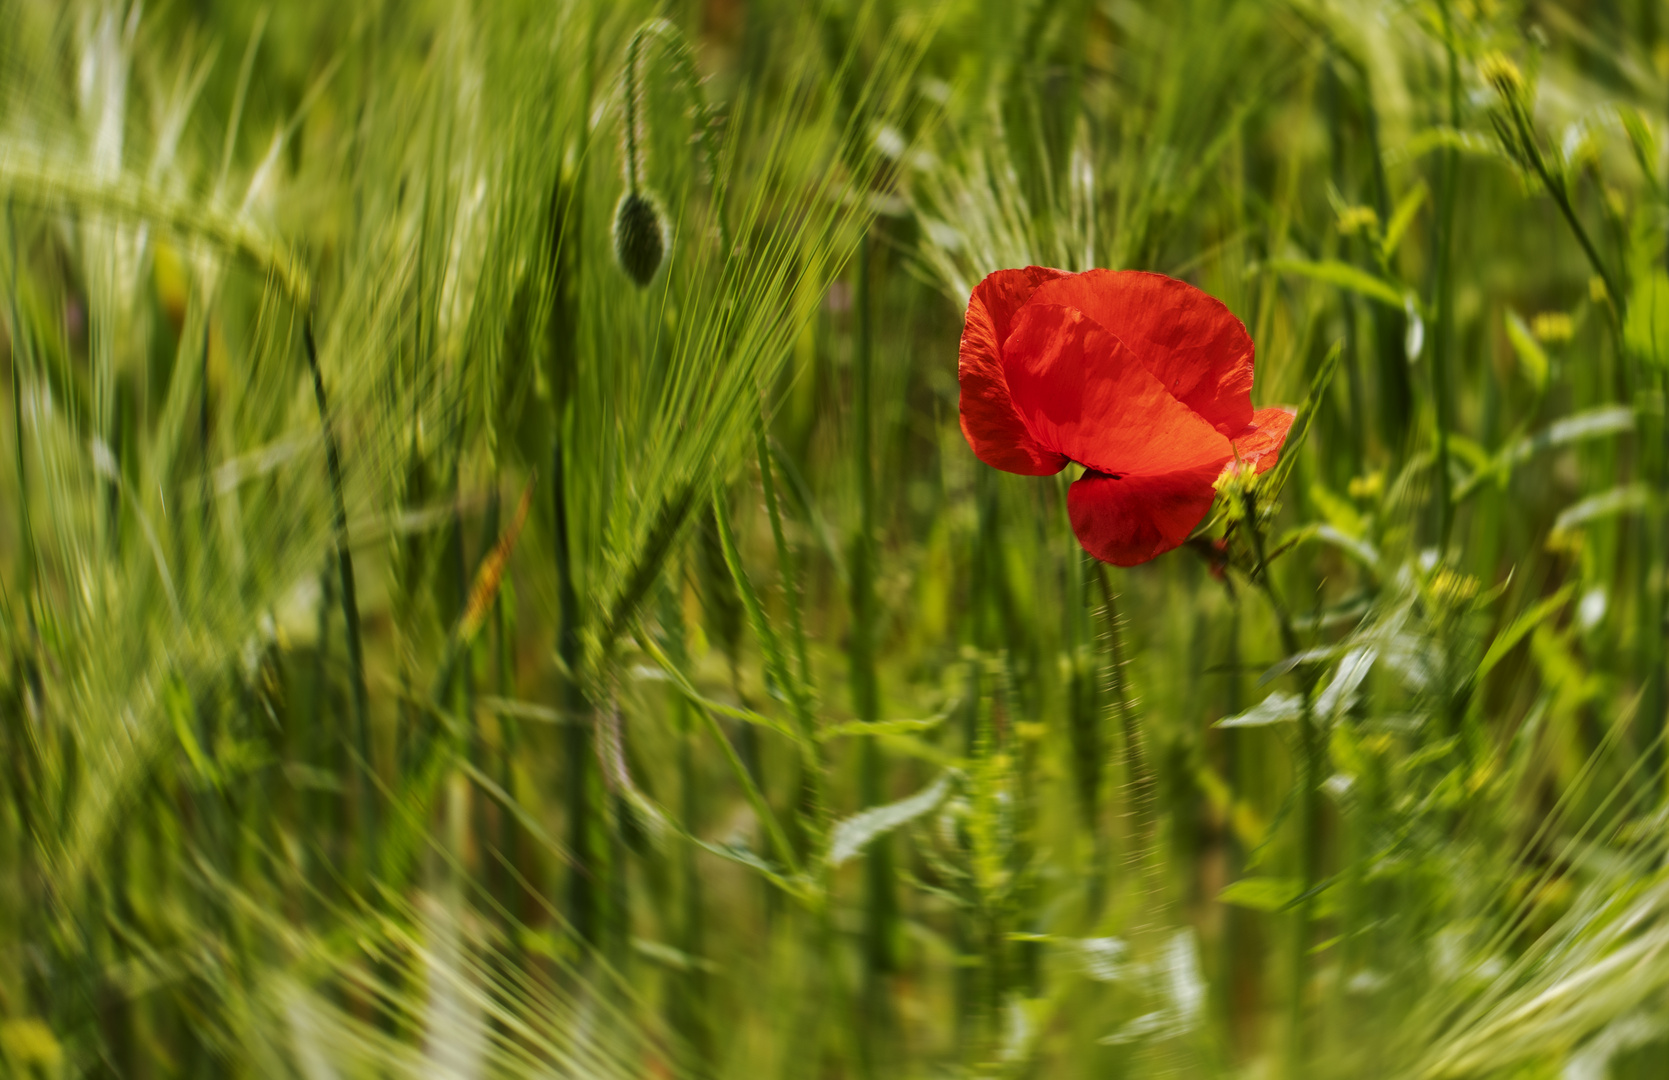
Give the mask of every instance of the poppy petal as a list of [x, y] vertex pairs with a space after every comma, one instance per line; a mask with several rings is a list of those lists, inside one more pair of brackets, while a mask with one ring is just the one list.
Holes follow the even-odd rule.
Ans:
[[1284, 407], [1270, 407], [1256, 411], [1250, 425], [1232, 440], [1239, 459], [1253, 465], [1258, 473], [1264, 472], [1277, 463], [1280, 452], [1295, 417], [1295, 411]]
[[1017, 270], [1000, 270], [988, 276], [974, 289], [969, 303], [959, 352], [960, 418], [962, 431], [978, 458], [993, 467], [1022, 475], [1051, 475], [1065, 466], [1067, 458], [1038, 444], [1016, 412], [1004, 371], [1001, 346], [1010, 334], [1013, 318], [1042, 283], [1063, 276], [1063, 272], [1036, 266]]
[[1014, 405], [1038, 445], [1106, 473], [1160, 475], [1197, 467], [1220, 466], [1234, 455], [1229, 441], [1195, 411], [1175, 399], [1121, 340], [1073, 308], [1034, 302], [1023, 307], [1003, 348], [1005, 370]]
[[1173, 396], [1205, 418], [1225, 436], [1242, 430], [1253, 419], [1249, 396], [1253, 382], [1254, 346], [1242, 322], [1219, 300], [1184, 282], [1153, 272], [1096, 270], [1060, 277], [1042, 284], [1031, 298], [1032, 304], [1059, 304], [1077, 308], [1130, 347]]
[[1121, 566], [1138, 565], [1180, 545], [1209, 511], [1215, 492], [1213, 483], [1220, 469], [1216, 466], [1204, 466], [1167, 474], [1150, 476], [1131, 475], [1117, 478], [1090, 470], [1070, 486], [1068, 494], [1069, 516], [1074, 533], [1085, 550], [1098, 559]]

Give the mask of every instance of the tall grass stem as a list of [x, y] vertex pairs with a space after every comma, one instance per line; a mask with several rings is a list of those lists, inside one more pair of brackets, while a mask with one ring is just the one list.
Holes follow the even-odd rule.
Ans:
[[367, 869], [376, 865], [376, 820], [374, 770], [369, 722], [369, 705], [364, 650], [353, 559], [350, 547], [341, 455], [317, 351], [312, 319], [309, 315], [303, 323], [303, 339], [319, 416], [331, 497], [333, 535], [336, 552], [341, 609], [348, 651], [354, 745], [361, 774], [357, 782], [357, 812], [361, 843], [360, 858]]

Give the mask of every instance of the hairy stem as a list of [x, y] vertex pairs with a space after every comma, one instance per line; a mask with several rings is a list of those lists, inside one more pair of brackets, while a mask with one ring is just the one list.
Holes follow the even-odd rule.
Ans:
[[[1290, 993], [1287, 1059], [1288, 1075], [1296, 1078], [1306, 1074], [1307, 1042], [1304, 1020], [1305, 991], [1308, 978], [1310, 936], [1316, 887], [1319, 878], [1320, 804], [1318, 793], [1321, 741], [1312, 705], [1316, 678], [1311, 665], [1301, 664], [1298, 669], [1302, 694], [1295, 759], [1295, 784], [1299, 824], [1298, 850], [1300, 894], [1293, 906], [1294, 925], [1289, 960]], [[1254, 495], [1249, 490], [1243, 494], [1244, 519], [1256, 561], [1252, 579], [1265, 596], [1277, 620], [1282, 646], [1288, 659], [1297, 657], [1302, 650], [1289, 613], [1269, 577], [1266, 547]]]

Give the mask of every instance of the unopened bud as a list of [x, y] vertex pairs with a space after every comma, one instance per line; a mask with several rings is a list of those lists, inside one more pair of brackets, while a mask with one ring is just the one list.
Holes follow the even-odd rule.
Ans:
[[1224, 505], [1232, 520], [1238, 520], [1243, 509], [1242, 502], [1249, 496], [1255, 496], [1258, 486], [1259, 476], [1256, 467], [1251, 462], [1235, 460], [1226, 464], [1213, 484], [1215, 490], [1224, 497]]
[[660, 266], [667, 246], [664, 223], [660, 210], [651, 197], [641, 192], [628, 191], [622, 198], [617, 209], [614, 230], [615, 252], [620, 265], [640, 287], [647, 286]]

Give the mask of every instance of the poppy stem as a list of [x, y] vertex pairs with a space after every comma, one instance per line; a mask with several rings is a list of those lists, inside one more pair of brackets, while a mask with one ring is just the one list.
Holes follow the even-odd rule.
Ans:
[[1085, 827], [1091, 834], [1092, 851], [1085, 891], [1087, 925], [1094, 926], [1099, 920], [1105, 900], [1108, 853], [1108, 833], [1101, 811], [1101, 794], [1104, 769], [1103, 701], [1095, 661], [1094, 610], [1089, 577], [1097, 572], [1098, 561], [1086, 552], [1075, 551], [1068, 565], [1070, 593], [1074, 601], [1065, 625], [1071, 644], [1072, 663], [1069, 696], [1069, 715], [1079, 810]]
[[[1317, 674], [1310, 663], [1299, 663], [1296, 668], [1301, 683], [1301, 704], [1295, 760], [1295, 784], [1299, 830], [1298, 844], [1300, 893], [1292, 906], [1294, 928], [1289, 959], [1290, 993], [1289, 1040], [1287, 1050], [1287, 1075], [1297, 1077], [1304, 1075], [1306, 1055], [1304, 1010], [1309, 961], [1309, 944], [1316, 884], [1319, 879], [1320, 808], [1319, 785], [1321, 740], [1312, 705]], [[1251, 581], [1263, 592], [1275, 614], [1284, 651], [1289, 659], [1298, 657], [1302, 651], [1292, 621], [1269, 576], [1266, 548], [1254, 493], [1247, 489], [1242, 495], [1248, 533], [1256, 561]]]
[[624, 75], [624, 128], [627, 189], [630, 194], [638, 195], [640, 187], [641, 164], [638, 127], [639, 91], [638, 71], [644, 32], [640, 30], [628, 43]]
[[1155, 779], [1147, 760], [1141, 728], [1125, 677], [1125, 660], [1117, 604], [1105, 564], [1096, 561], [1096, 575], [1102, 598], [1109, 652], [1108, 686], [1118, 713], [1123, 738], [1127, 787], [1130, 794], [1127, 814], [1131, 817], [1134, 832], [1133, 845], [1127, 860], [1129, 868], [1142, 876], [1150, 901], [1158, 902], [1162, 887], [1162, 876], [1154, 858], [1155, 812]]

